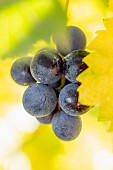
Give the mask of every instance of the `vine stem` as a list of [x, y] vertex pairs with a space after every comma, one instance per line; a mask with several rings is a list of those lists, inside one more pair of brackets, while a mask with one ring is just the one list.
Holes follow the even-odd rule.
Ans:
[[65, 9], [66, 15], [67, 15], [69, 4], [70, 0], [66, 0]]

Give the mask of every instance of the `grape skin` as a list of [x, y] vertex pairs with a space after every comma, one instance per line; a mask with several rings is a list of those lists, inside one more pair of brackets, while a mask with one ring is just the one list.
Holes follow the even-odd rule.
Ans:
[[53, 116], [52, 112], [51, 114], [48, 115], [43, 117], [38, 117], [40, 118], [36, 117], [36, 119], [42, 124], [50, 124]]
[[78, 101], [78, 95], [77, 88], [79, 87], [79, 83], [71, 83], [67, 85], [60, 91], [59, 98], [59, 103], [62, 110], [68, 114], [72, 116], [77, 116], [81, 115], [85, 113], [89, 110], [90, 107], [89, 106], [81, 105]]
[[32, 76], [38, 81], [44, 84], [52, 84], [56, 82], [61, 78], [62, 74], [62, 63], [63, 65], [62, 58], [60, 56], [55, 50], [51, 49], [43, 49], [36, 53], [36, 54], [31, 62], [31, 66], [30, 67]]
[[61, 79], [60, 78], [57, 82], [50, 84], [49, 85], [54, 88], [58, 88], [59, 87], [61, 83]]
[[57, 137], [61, 139], [61, 140], [68, 141], [73, 140], [78, 137], [78, 136], [81, 131], [82, 125], [81, 118], [78, 116], [76, 116], [74, 117], [67, 114], [63, 111], [61, 111], [63, 110], [59, 111], [53, 116], [52, 121], [52, 128]]
[[59, 110], [59, 107], [58, 102], [56, 106], [56, 107], [53, 112], [46, 116], [42, 117], [36, 117], [37, 120], [42, 124], [50, 124], [52, 120], [53, 115]]
[[13, 64], [11, 68], [11, 74], [12, 78], [17, 84], [25, 86], [29, 85], [36, 82], [36, 81], [32, 76], [30, 72], [30, 65], [32, 58], [30, 57], [22, 57], [24, 58], [17, 59]]
[[86, 37], [84, 33], [80, 28], [73, 26], [69, 26], [65, 27], [65, 28], [62, 33], [59, 33], [55, 35], [53, 35], [53, 40], [55, 43], [58, 51], [61, 55], [65, 56], [71, 52], [75, 50], [82, 49], [84, 49], [86, 46]]
[[73, 83], [77, 82], [76, 81], [77, 76], [83, 71], [88, 68], [86, 64], [83, 62], [82, 61], [82, 60], [85, 56], [89, 54], [89, 52], [81, 50], [76, 50], [78, 51], [75, 51], [69, 54], [64, 58], [63, 65], [63, 72], [67, 80], [68, 80]]
[[51, 113], [52, 113], [56, 106], [57, 102], [57, 97], [55, 92], [51, 86], [50, 88], [50, 86], [39, 83], [40, 84], [33, 84], [28, 87], [24, 93], [22, 102], [23, 102], [24, 109], [30, 114], [37, 117], [43, 117], [49, 115]]
[[61, 107], [63, 111], [72, 116], [80, 115], [79, 114], [79, 113], [76, 109], [77, 104], [78, 100], [77, 95], [78, 91], [77, 93], [77, 87], [78, 89], [79, 85], [78, 83], [71, 83], [67, 85], [60, 91], [59, 97], [59, 101], [60, 107]]

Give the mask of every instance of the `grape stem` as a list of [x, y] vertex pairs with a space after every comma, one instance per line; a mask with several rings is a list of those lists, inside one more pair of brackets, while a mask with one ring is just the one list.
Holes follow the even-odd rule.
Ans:
[[66, 0], [65, 11], [67, 16], [67, 13], [69, 5], [70, 0]]

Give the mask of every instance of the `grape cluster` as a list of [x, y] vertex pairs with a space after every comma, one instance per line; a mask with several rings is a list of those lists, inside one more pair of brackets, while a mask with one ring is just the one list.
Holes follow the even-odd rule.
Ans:
[[82, 122], [80, 116], [88, 111], [90, 107], [89, 106], [81, 105], [78, 101], [79, 94], [77, 89], [81, 84], [76, 79], [79, 74], [86, 69], [87, 69], [87, 65], [81, 60], [90, 53], [85, 51], [86, 39], [85, 35], [81, 29], [77, 27], [73, 26], [67, 26], [62, 34], [57, 35], [53, 35], [53, 40], [56, 46], [57, 50], [50, 48], [44, 48], [38, 51], [33, 58], [27, 57], [21, 58], [16, 61], [12, 66], [11, 71], [11, 76], [15, 82], [21, 85], [30, 85], [24, 92], [22, 101], [24, 109], [30, 114], [35, 117], [40, 123], [47, 124], [52, 124], [52, 128], [57, 137], [65, 141], [69, 141], [74, 139], [78, 136], [81, 131], [82, 126]]

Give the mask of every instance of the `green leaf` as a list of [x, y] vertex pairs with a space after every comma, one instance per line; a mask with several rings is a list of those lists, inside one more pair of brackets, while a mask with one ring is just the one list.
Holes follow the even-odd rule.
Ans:
[[42, 0], [37, 0], [39, 1], [33, 0], [34, 1], [28, 0], [30, 1], [20, 1], [17, 3], [15, 3], [1, 11], [0, 14], [0, 26], [1, 24], [0, 33], [1, 40], [0, 47], [0, 56], [1, 58], [17, 56], [24, 55], [28, 53], [32, 50], [33, 46], [33, 44], [42, 39], [48, 42], [49, 42], [51, 35], [55, 32], [61, 29], [66, 23], [66, 18], [65, 13], [61, 5], [58, 0], [48, 0], [50, 1]]
[[5, 1], [0, 1], [0, 8], [1, 10], [10, 6], [15, 3], [16, 3], [20, 2], [16, 0], [3, 0]]

